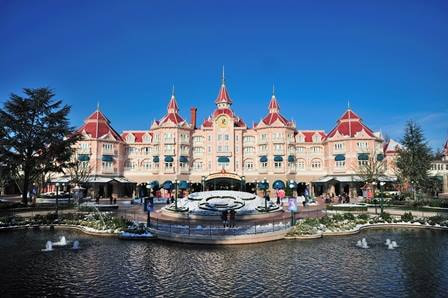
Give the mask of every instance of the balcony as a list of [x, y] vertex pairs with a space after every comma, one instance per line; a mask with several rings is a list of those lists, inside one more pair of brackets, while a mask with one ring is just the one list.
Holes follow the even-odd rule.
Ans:
[[180, 173], [183, 174], [188, 174], [190, 171], [189, 167], [181, 167], [180, 169]]
[[181, 153], [181, 155], [187, 155], [187, 157], [190, 153], [190, 150], [188, 149], [184, 150], [186, 149], [180, 151]]
[[175, 138], [164, 138], [164, 144], [174, 144], [176, 143]]
[[114, 150], [115, 149], [107, 149], [103, 148], [102, 153], [104, 155], [114, 155], [116, 154]]
[[78, 148], [77, 151], [78, 154], [91, 154], [91, 148]]
[[180, 144], [182, 144], [189, 145], [190, 143], [190, 139], [180, 139]]
[[165, 168], [164, 170], [164, 174], [174, 174], [175, 172], [175, 171], [174, 167], [170, 168]]
[[272, 138], [272, 143], [283, 143], [281, 144], [285, 143], [285, 138]]
[[166, 155], [175, 155], [175, 149], [165, 149], [163, 154]]

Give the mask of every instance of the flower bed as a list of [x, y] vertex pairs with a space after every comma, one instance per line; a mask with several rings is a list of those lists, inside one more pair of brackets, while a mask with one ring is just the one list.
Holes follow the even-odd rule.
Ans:
[[398, 217], [393, 217], [388, 213], [378, 216], [371, 216], [367, 214], [363, 214], [356, 216], [350, 213], [340, 214], [335, 214], [331, 216], [325, 216], [319, 219], [315, 218], [304, 219], [299, 221], [286, 236], [289, 237], [297, 237], [313, 235], [336, 235], [345, 233], [356, 232], [362, 227], [377, 224], [410, 224], [443, 227], [448, 227], [448, 216], [418, 217], [414, 217], [410, 212]]

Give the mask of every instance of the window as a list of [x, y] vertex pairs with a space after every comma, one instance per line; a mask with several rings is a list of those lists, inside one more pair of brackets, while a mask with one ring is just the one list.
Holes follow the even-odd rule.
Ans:
[[334, 149], [337, 150], [342, 150], [344, 148], [344, 144], [342, 143], [335, 143], [334, 145]]
[[345, 166], [345, 160], [341, 160], [343, 161], [335, 161], [335, 164], [336, 168], [344, 168]]
[[208, 153], [211, 153], [211, 148], [212, 147], [208, 146]]
[[203, 142], [201, 141], [203, 141], [203, 137], [201, 136], [194, 136], [193, 139], [193, 143]]
[[367, 142], [357, 142], [357, 145], [358, 149], [367, 149], [368, 147], [368, 146]]
[[238, 153], [239, 151], [239, 146], [236, 146], [235, 148], [235, 152]]
[[250, 143], [255, 141], [255, 137], [253, 136], [246, 136], [243, 138], [243, 142], [246, 143]]
[[295, 163], [293, 162], [288, 162], [288, 168], [290, 169], [294, 169], [295, 167]]
[[316, 134], [313, 136], [313, 141], [314, 143], [318, 143], [320, 140], [320, 136]]
[[89, 161], [81, 161], [80, 163], [80, 167], [85, 169], [86, 168], [90, 167], [89, 166]]
[[311, 164], [311, 168], [314, 169], [320, 169], [321, 167], [321, 161], [316, 159], [314, 160], [312, 160]]
[[274, 168], [276, 169], [280, 169], [282, 166], [282, 162], [280, 161], [274, 161]]
[[186, 152], [190, 151], [189, 150], [189, 146], [187, 145], [181, 145], [181, 151]]
[[260, 165], [261, 163], [261, 168], [267, 168], [268, 164], [268, 162], [261, 162]]
[[283, 138], [283, 133], [277, 132], [276, 132], [272, 134], [272, 139], [275, 140], [282, 140]]
[[154, 136], [154, 140], [157, 144], [159, 141], [159, 134], [155, 134]]
[[151, 169], [151, 162], [149, 160], [145, 160], [144, 162], [143, 160], [142, 166], [144, 170], [148, 170]]
[[293, 146], [289, 146], [288, 148], [288, 152], [291, 154], [295, 153], [295, 147]]
[[145, 155], [149, 155], [151, 152], [151, 147], [143, 147], [142, 149], [142, 153]]
[[244, 169], [250, 171], [252, 171], [254, 168], [254, 162], [251, 160], [246, 160], [244, 163]]
[[218, 136], [217, 140], [220, 141], [222, 140], [222, 135], [220, 134], [218, 134]]
[[227, 145], [226, 144], [223, 148], [224, 152], [229, 152], [229, 146]]
[[168, 169], [172, 169], [173, 167], [173, 162], [165, 162], [165, 168]]
[[306, 169], [305, 168], [305, 160], [301, 159], [300, 158], [297, 162], [297, 169], [302, 170]]
[[189, 138], [187, 134], [181, 134], [181, 141], [188, 142], [189, 140]]
[[88, 143], [81, 143], [80, 146], [81, 149], [84, 150], [88, 150], [90, 146], [89, 145]]
[[314, 153], [319, 153], [323, 150], [321, 149], [323, 148], [319, 147], [314, 146], [316, 147], [311, 147], [311, 152]]
[[145, 136], [144, 134], [143, 141], [145, 143], [150, 143], [151, 141], [151, 136], [147, 134]]
[[222, 152], [222, 147], [220, 144], [217, 148], [217, 152]]
[[109, 161], [102, 161], [102, 166], [104, 169], [108, 169], [112, 168], [113, 164], [113, 162]]
[[180, 162], [180, 164], [179, 165], [181, 169], [187, 169], [188, 167], [188, 162]]
[[227, 141], [229, 141], [229, 135], [227, 134], [224, 135], [224, 140]]
[[164, 140], [165, 142], [170, 141], [172, 141], [174, 138], [174, 134], [172, 133], [165, 133], [164, 136]]
[[263, 145], [259, 145], [259, 151], [262, 152], [266, 152], [267, 150], [267, 145], [265, 144]]
[[195, 161], [193, 163], [193, 170], [201, 170], [203, 167], [203, 162], [199, 160]]
[[296, 150], [297, 153], [304, 153], [305, 151], [305, 147], [301, 146], [299, 147], [297, 147]]
[[297, 138], [298, 142], [303, 143], [304, 141], [304, 137], [301, 135], [300, 134]]
[[204, 148], [202, 147], [193, 147], [193, 153], [202, 153], [204, 152]]
[[212, 165], [211, 161], [208, 161], [208, 169], [211, 170], [212, 166]]
[[113, 145], [109, 143], [104, 143], [106, 144], [102, 144], [103, 151], [112, 151], [113, 149]]
[[253, 153], [255, 152], [255, 148], [253, 147], [244, 147], [243, 150], [244, 153]]
[[125, 148], [127, 149], [127, 153], [130, 154], [136, 154], [138, 152], [138, 148], [134, 147], [127, 147], [129, 148]]
[[274, 144], [274, 149], [276, 152], [283, 151], [283, 144]]
[[261, 134], [261, 139], [262, 141], [266, 141], [267, 139], [267, 134]]
[[359, 166], [368, 165], [368, 160], [358, 160], [358, 162]]
[[212, 139], [211, 135], [208, 136], [208, 141], [210, 142]]
[[135, 138], [133, 134], [129, 133], [126, 138], [126, 141], [129, 143], [133, 143], [135, 142]]
[[229, 162], [218, 162], [218, 167], [221, 168], [227, 168], [229, 166]]
[[235, 137], [236, 142], [237, 141], [239, 140], [239, 136], [237, 134]]
[[235, 169], [238, 169], [239, 167], [239, 162], [237, 161], [235, 161]]

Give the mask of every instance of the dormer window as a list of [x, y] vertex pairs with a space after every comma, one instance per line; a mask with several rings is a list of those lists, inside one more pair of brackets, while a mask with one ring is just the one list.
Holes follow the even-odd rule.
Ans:
[[144, 134], [143, 141], [145, 143], [150, 143], [151, 141], [151, 136], [147, 134], [145, 136]]
[[133, 143], [135, 142], [135, 138], [133, 134], [128, 134], [126, 138], [126, 141], [129, 143]]
[[314, 143], [318, 143], [320, 140], [320, 136], [316, 134], [313, 136], [313, 141]]

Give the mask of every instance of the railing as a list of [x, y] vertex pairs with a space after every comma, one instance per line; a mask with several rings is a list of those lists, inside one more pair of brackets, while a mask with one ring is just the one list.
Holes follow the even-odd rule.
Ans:
[[267, 222], [254, 223], [237, 221], [233, 227], [224, 227], [223, 225], [216, 222], [212, 223], [199, 223], [194, 221], [186, 220], [175, 222], [161, 220], [157, 218], [151, 220], [150, 225], [151, 228], [161, 232], [164, 232], [183, 235], [204, 236], [222, 236], [231, 235], [235, 236], [240, 235], [253, 235], [272, 232], [285, 231], [291, 227], [291, 220], [286, 218], [278, 220], [274, 220]]

